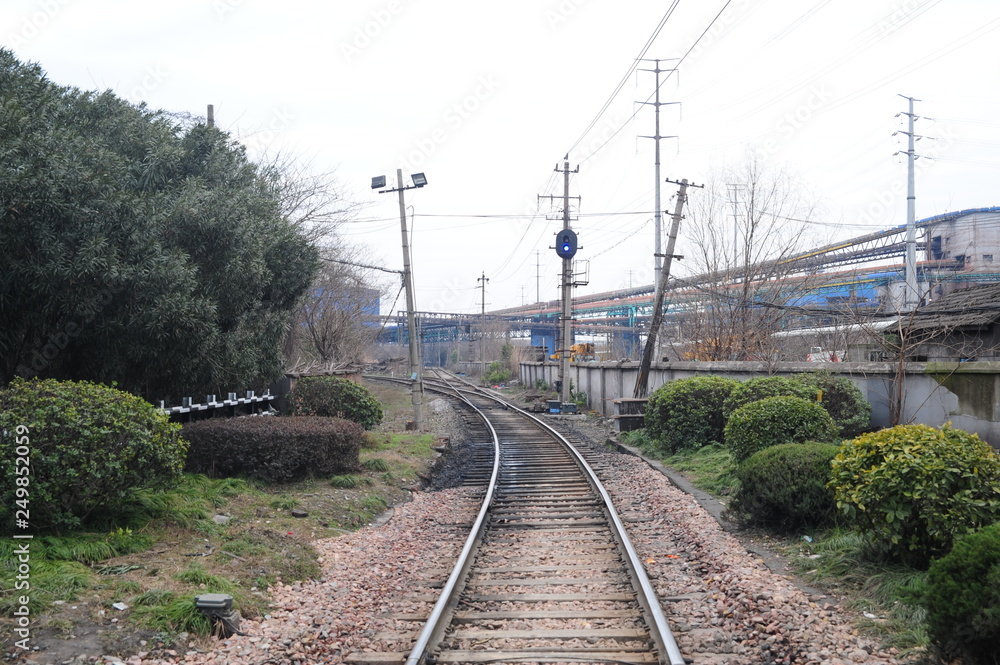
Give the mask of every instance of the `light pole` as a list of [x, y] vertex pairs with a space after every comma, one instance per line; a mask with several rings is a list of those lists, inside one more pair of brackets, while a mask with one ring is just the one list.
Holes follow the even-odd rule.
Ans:
[[414, 424], [418, 432], [422, 429], [422, 387], [421, 364], [419, 352], [419, 339], [416, 329], [415, 318], [414, 294], [404, 199], [404, 190], [424, 187], [427, 183], [424, 173], [414, 173], [411, 177], [413, 184], [409, 186], [402, 186], [402, 170], [397, 168], [396, 188], [385, 188], [386, 182], [385, 176], [372, 177], [372, 189], [378, 189], [380, 193], [398, 192], [402, 240], [403, 262], [403, 278], [406, 294], [409, 347], [409, 362], [411, 374], [411, 395], [414, 413]]

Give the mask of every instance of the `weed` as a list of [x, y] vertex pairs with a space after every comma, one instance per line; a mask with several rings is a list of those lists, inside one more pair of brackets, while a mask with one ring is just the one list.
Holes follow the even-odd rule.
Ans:
[[193, 595], [180, 598], [176, 598], [164, 605], [143, 605], [136, 607], [133, 616], [140, 625], [146, 628], [171, 634], [186, 632], [196, 635], [205, 636], [211, 634], [211, 622], [196, 606]]
[[289, 510], [298, 506], [299, 504], [299, 500], [286, 495], [282, 495], [273, 500], [268, 504], [272, 509], [279, 510]]
[[344, 475], [339, 475], [331, 477], [330, 482], [331, 486], [343, 489], [353, 489], [363, 485], [372, 485], [373, 481], [367, 477], [354, 474], [348, 474]]
[[695, 449], [685, 449], [671, 455], [661, 455], [660, 459], [665, 465], [683, 473], [698, 488], [718, 496], [727, 496], [733, 494], [738, 485], [733, 458], [730, 452], [722, 444], [713, 444]]
[[836, 530], [816, 537], [807, 547], [804, 543], [786, 549], [798, 571], [808, 582], [835, 590], [845, 597], [844, 607], [861, 615], [858, 627], [882, 639], [885, 647], [894, 647], [906, 654], [922, 651], [930, 644], [925, 625], [925, 611], [911, 602], [912, 590], [919, 587], [927, 574], [923, 571], [886, 561], [866, 536], [853, 531]]
[[374, 457], [364, 461], [362, 465], [368, 470], [378, 472], [388, 472], [390, 467], [388, 462], [382, 458]]
[[166, 605], [175, 600], [175, 594], [171, 591], [160, 589], [153, 589], [138, 595], [133, 598], [132, 602], [136, 607]]
[[388, 505], [387, 501], [377, 494], [367, 496], [362, 499], [361, 504], [361, 508], [371, 513], [378, 513], [385, 509]]
[[196, 563], [188, 567], [189, 568], [174, 575], [175, 579], [190, 584], [205, 588], [210, 592], [218, 592], [223, 593], [232, 591], [235, 585], [228, 579], [214, 575], [206, 571], [201, 564]]

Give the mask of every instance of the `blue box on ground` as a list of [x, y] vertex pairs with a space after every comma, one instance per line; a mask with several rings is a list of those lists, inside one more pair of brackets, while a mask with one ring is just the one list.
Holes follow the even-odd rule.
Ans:
[[553, 414], [557, 414], [561, 412], [561, 402], [558, 400], [547, 400], [548, 413]]

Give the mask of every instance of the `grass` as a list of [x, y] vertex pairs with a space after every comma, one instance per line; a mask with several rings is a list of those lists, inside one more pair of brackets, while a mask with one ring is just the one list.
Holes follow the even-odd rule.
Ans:
[[734, 471], [732, 455], [725, 446], [717, 444], [708, 445], [701, 448], [680, 451], [672, 454], [666, 454], [654, 441], [649, 438], [644, 429], [640, 429], [620, 434], [621, 441], [640, 449], [647, 456], [657, 459], [667, 466], [680, 472], [697, 487], [718, 497], [730, 496], [736, 491], [738, 484]]
[[[246, 619], [267, 613], [266, 589], [277, 583], [321, 578], [321, 570], [313, 539], [339, 536], [347, 529], [361, 527], [390, 505], [407, 500], [411, 488], [436, 460], [437, 435], [389, 431], [389, 425], [403, 427], [411, 408], [408, 388], [376, 384], [388, 415], [387, 426], [367, 434], [357, 473], [275, 486], [239, 479], [214, 479], [195, 474], [183, 474], [172, 487], [138, 491], [124, 512], [106, 516], [88, 531], [36, 534], [31, 543], [31, 589], [29, 609], [33, 615], [49, 614], [48, 628], [39, 625], [35, 637], [57, 639], [92, 620], [78, 615], [63, 614], [54, 601], [94, 601], [102, 607], [121, 601], [130, 609], [116, 613], [123, 639], [136, 630], [151, 630], [168, 636], [180, 632], [207, 635], [211, 625], [194, 606], [193, 596], [209, 592], [231, 593], [235, 606]], [[7, 637], [13, 610], [19, 607], [13, 539], [0, 539], [0, 618], [0, 636]], [[216, 525], [211, 518], [220, 512], [230, 517], [228, 525]], [[309, 513], [304, 519], [291, 516], [292, 507]], [[133, 646], [123, 640], [125, 651]]]
[[858, 627], [868, 633], [881, 639], [885, 646], [899, 648], [904, 657], [924, 652], [929, 646], [929, 638], [924, 625], [925, 611], [910, 600], [910, 594], [925, 578], [926, 572], [885, 561], [870, 546], [868, 539], [858, 532], [837, 530], [817, 536], [811, 544], [804, 541], [783, 548], [783, 553], [790, 558], [799, 576], [811, 584], [831, 590], [844, 598], [844, 606], [860, 615]]

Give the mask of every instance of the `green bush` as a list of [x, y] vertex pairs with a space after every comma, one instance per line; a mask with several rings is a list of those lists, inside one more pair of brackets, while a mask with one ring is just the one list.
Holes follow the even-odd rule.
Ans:
[[756, 452], [772, 446], [787, 443], [801, 443], [808, 441], [830, 442], [836, 438], [837, 427], [824, 408], [816, 402], [789, 396], [778, 396], [763, 399], [743, 406], [734, 411], [725, 426], [725, 440], [737, 464], [741, 464]]
[[833, 462], [831, 483], [840, 512], [872, 537], [880, 549], [912, 565], [923, 566], [932, 558], [948, 551], [954, 539], [970, 531], [992, 523], [1000, 516], [1000, 457], [976, 435], [947, 426], [937, 429], [924, 425], [903, 425], [857, 437], [844, 443]]
[[647, 432], [665, 451], [670, 452], [722, 442], [725, 422], [722, 412], [722, 405], [738, 382], [734, 380], [717, 376], [700, 376], [691, 378], [674, 380], [665, 384], [652, 393], [648, 401], [644, 420]]
[[311, 376], [298, 379], [293, 389], [288, 393], [287, 401], [290, 406], [290, 414], [300, 416], [318, 416], [347, 419], [356, 422], [369, 431], [383, 420], [382, 406], [374, 395], [366, 388], [357, 382], [330, 376]]
[[350, 473], [360, 470], [359, 451], [363, 437], [363, 429], [357, 423], [339, 419], [308, 416], [272, 417], [267, 416], [198, 421], [184, 426], [184, 435], [190, 442], [187, 461], [188, 470], [216, 477], [239, 476], [255, 477], [269, 483], [289, 482], [307, 477], [312, 474], [323, 476]]
[[[139, 397], [102, 385], [86, 382], [16, 379], [0, 393], [0, 470], [5, 481], [0, 492], [0, 522], [10, 530], [19, 510], [31, 511], [29, 521], [32, 529], [71, 528], [112, 520], [140, 489], [163, 486], [180, 476], [188, 444], [180, 438], [180, 426], [169, 422], [166, 415]], [[30, 475], [25, 470], [21, 461], [30, 457]]]
[[960, 656], [966, 665], [985, 665], [1000, 662], [1000, 522], [957, 539], [950, 553], [931, 564], [926, 580], [920, 594], [920, 603], [926, 609], [928, 633], [933, 641], [949, 655]]
[[798, 375], [799, 380], [811, 387], [814, 394], [818, 391], [822, 393], [821, 403], [834, 420], [840, 430], [839, 434], [841, 438], [854, 438], [869, 429], [872, 407], [860, 389], [847, 377], [834, 377], [828, 371]]
[[768, 376], [749, 380], [736, 385], [723, 404], [723, 415], [727, 419], [739, 408], [749, 403], [776, 396], [793, 396], [808, 400], [816, 401], [817, 390], [797, 378], [792, 378], [776, 376]]
[[838, 446], [830, 443], [807, 442], [776, 445], [755, 453], [735, 470], [740, 484], [731, 510], [747, 523], [774, 528], [788, 532], [809, 528], [828, 526], [835, 521], [836, 507], [832, 491], [827, 487], [831, 473], [831, 461], [838, 452]]

